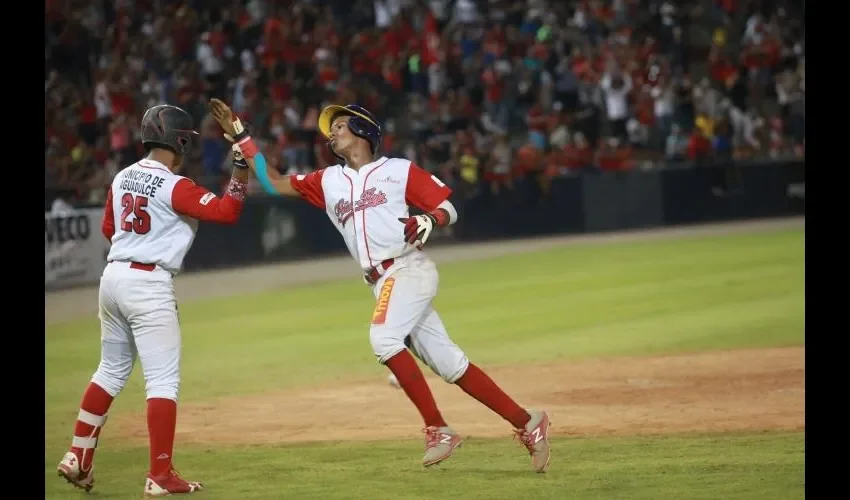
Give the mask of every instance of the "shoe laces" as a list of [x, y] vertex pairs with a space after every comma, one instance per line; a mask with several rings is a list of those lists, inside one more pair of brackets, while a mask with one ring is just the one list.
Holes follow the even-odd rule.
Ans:
[[425, 433], [426, 449], [433, 448], [439, 444], [441, 433], [438, 427], [433, 426], [428, 426], [421, 430]]
[[165, 475], [169, 476], [185, 481], [182, 477], [178, 470], [175, 467], [171, 466], [171, 467], [167, 474]]
[[534, 444], [532, 436], [529, 432], [524, 429], [514, 429], [514, 439], [516, 439], [519, 445], [524, 447], [528, 450], [529, 454], [533, 454], [534, 450]]

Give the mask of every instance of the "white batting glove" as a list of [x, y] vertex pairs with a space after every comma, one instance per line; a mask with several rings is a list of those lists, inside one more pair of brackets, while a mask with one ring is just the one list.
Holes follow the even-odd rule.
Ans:
[[429, 213], [406, 218], [397, 218], [400, 222], [404, 223], [404, 239], [409, 244], [415, 244], [418, 239], [419, 244], [425, 244], [430, 235], [437, 223], [436, 217]]

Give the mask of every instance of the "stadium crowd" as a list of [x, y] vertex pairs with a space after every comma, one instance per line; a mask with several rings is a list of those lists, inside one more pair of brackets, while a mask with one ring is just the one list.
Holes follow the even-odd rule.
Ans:
[[206, 107], [210, 96], [226, 100], [261, 140], [268, 162], [282, 172], [303, 172], [336, 163], [315, 126], [323, 104], [358, 102], [383, 120], [383, 154], [408, 157], [469, 195], [510, 191], [516, 182], [530, 179], [544, 187], [551, 177], [587, 172], [733, 161], [750, 158], [803, 157], [805, 141], [805, 82], [804, 1], [798, 0], [189, 0], [46, 0], [45, 162], [46, 202], [57, 198], [69, 204], [101, 203], [112, 175], [141, 156], [137, 127], [145, 107], [164, 102], [180, 105], [194, 116], [201, 137], [185, 173], [216, 189], [229, 176], [228, 147]]

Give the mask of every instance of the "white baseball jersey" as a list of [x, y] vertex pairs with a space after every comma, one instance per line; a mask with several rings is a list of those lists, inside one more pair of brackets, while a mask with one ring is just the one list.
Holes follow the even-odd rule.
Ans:
[[365, 271], [387, 259], [401, 257], [417, 248], [404, 242], [403, 225], [398, 219], [409, 216], [409, 205], [426, 212], [434, 211], [451, 193], [451, 189], [432, 174], [406, 159], [381, 157], [357, 170], [341, 165], [331, 166], [308, 174], [291, 177], [292, 186], [312, 205], [325, 209], [328, 216], [343, 237], [350, 253]]
[[232, 223], [237, 220], [243, 205], [245, 186], [232, 180], [228, 190], [221, 199], [206, 189], [197, 185], [189, 179], [173, 173], [161, 163], [148, 159], [144, 159], [120, 171], [113, 180], [108, 193], [103, 222], [103, 233], [112, 242], [107, 261], [126, 261], [157, 265], [176, 275], [181, 268], [183, 261], [195, 238], [199, 220], [227, 223]]

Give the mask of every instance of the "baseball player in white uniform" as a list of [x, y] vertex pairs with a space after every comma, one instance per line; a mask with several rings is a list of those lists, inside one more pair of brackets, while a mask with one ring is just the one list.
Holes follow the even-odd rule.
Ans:
[[89, 491], [94, 486], [93, 461], [99, 435], [112, 402], [126, 384], [138, 356], [146, 382], [147, 420], [150, 442], [150, 468], [144, 487], [144, 496], [159, 496], [200, 491], [202, 483], [181, 479], [172, 464], [180, 374], [181, 334], [172, 278], [180, 271], [185, 256], [193, 243], [199, 220], [229, 224], [236, 223], [243, 208], [249, 171], [243, 157], [234, 156], [234, 172], [227, 188], [221, 198], [178, 173], [197, 133], [193, 129], [191, 117], [181, 107], [158, 105], [147, 110], [141, 124], [142, 141], [148, 156], [116, 174], [109, 188], [102, 226], [103, 235], [112, 242], [99, 288], [99, 317], [101, 324], [101, 361], [83, 395], [70, 449], [57, 467], [59, 475], [75, 486]]
[[[325, 211], [344, 239], [348, 250], [361, 267], [365, 280], [372, 288], [377, 303], [371, 316], [370, 341], [377, 360], [389, 368], [403, 390], [419, 411], [425, 423], [425, 450], [423, 464], [427, 467], [448, 459], [462, 438], [445, 422], [413, 354], [445, 381], [456, 385], [512, 424], [518, 437], [530, 453], [533, 470], [543, 472], [548, 468], [550, 456], [548, 415], [542, 411], [524, 409], [506, 394], [452, 341], [432, 304], [438, 288], [438, 273], [434, 262], [421, 250], [434, 227], [451, 225], [457, 218], [457, 212], [448, 198], [452, 190], [436, 177], [408, 160], [376, 155], [381, 141], [381, 129], [376, 119], [365, 109], [356, 105], [326, 107], [320, 114], [318, 128], [328, 139], [329, 147], [342, 163], [304, 175], [283, 176], [267, 171], [264, 159], [246, 136], [243, 126], [222, 101], [212, 99], [213, 114], [225, 130], [228, 120], [233, 124], [227, 138], [235, 140], [234, 151], [241, 151], [263, 187], [270, 194], [298, 197]], [[410, 216], [409, 205], [419, 209], [422, 215]]]

